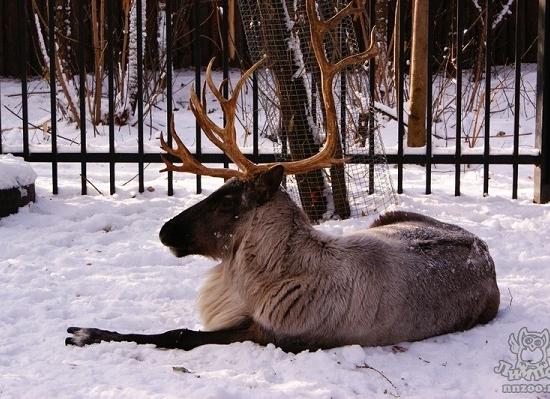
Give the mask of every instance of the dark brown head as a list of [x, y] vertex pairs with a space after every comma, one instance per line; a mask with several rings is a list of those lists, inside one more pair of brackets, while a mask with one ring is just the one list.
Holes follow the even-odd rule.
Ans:
[[249, 180], [242, 180], [235, 178], [228, 181], [219, 189], [203, 200], [178, 215], [164, 224], [159, 234], [160, 239], [163, 244], [169, 247], [173, 254], [178, 257], [196, 254], [219, 259], [228, 248], [237, 226], [244, 219], [246, 214], [255, 208], [263, 205], [270, 201], [279, 189], [284, 173], [284, 167], [277, 165]]

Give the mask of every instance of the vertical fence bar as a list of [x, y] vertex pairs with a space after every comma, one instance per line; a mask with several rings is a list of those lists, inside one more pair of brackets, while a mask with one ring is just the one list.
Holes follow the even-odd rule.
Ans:
[[[3, 152], [2, 145], [2, 92], [2, 83], [0, 79], [0, 154], [4, 153]], [[4, 54], [3, 47], [4, 43], [3, 30], [1, 26], [0, 27], [0, 59], [4, 58]]]
[[109, 118], [109, 156], [110, 160], [109, 165], [110, 194], [112, 195], [116, 192], [115, 179], [115, 141], [114, 137], [115, 133], [114, 122], [114, 61], [115, 57], [114, 44], [114, 20], [113, 16], [114, 12], [114, 6], [113, 8], [114, 1], [108, 1], [108, 10], [107, 14], [108, 31], [107, 35], [108, 45], [107, 52], [108, 50], [108, 96]]
[[492, 31], [492, 19], [491, 6], [492, 2], [491, 0], [487, 0], [485, 27], [486, 42], [485, 57], [485, 96], [484, 125], [484, 153], [483, 194], [484, 196], [488, 195], [489, 179], [489, 165], [490, 143], [490, 116], [491, 94], [491, 67], [492, 39], [491, 35]]
[[[201, 60], [200, 39], [201, 23], [200, 0], [194, 0], [194, 11], [193, 50], [193, 58], [195, 66], [195, 92], [198, 98], [201, 98]], [[197, 158], [200, 159], [201, 153], [201, 129], [197, 120], [195, 124], [196, 148], [195, 154]], [[202, 191], [202, 181], [200, 175], [196, 175], [196, 191], [199, 195]]]
[[137, 100], [138, 122], [138, 152], [139, 156], [138, 167], [138, 188], [140, 193], [144, 192], [144, 142], [143, 107], [143, 15], [142, 0], [136, 0], [136, 4], [137, 44]]
[[[173, 115], [173, 102], [172, 79], [173, 81], [172, 72], [172, 0], [166, 0], [165, 14], [166, 32], [165, 42], [166, 44], [166, 75], [167, 97], [167, 133], [168, 145], [172, 147], [172, 137], [170, 133], [172, 131]], [[171, 196], [174, 194], [173, 185], [173, 172], [168, 170], [168, 195]]]
[[[2, 133], [1, 135], [2, 129], [2, 88], [2, 84], [0, 79], [0, 154], [4, 153], [3, 152], [2, 145]], [[1, 33], [2, 29], [0, 27], [0, 43], [2, 43], [3, 37], [2, 39]]]
[[22, 46], [21, 53], [20, 67], [21, 79], [22, 103], [23, 152], [25, 161], [29, 159], [29, 141], [28, 118], [28, 96], [27, 73], [28, 63], [27, 22], [28, 18], [27, 1], [20, 1], [21, 23], [19, 24], [20, 28], [20, 37]]
[[[346, 132], [347, 128], [346, 111], [347, 82], [346, 79], [346, 71], [344, 68], [340, 73], [340, 137], [343, 154], [345, 154], [347, 150], [346, 147]], [[340, 47], [340, 51], [345, 50], [343, 43]], [[345, 52], [340, 54], [346, 54]]]
[[404, 36], [405, 24], [405, 0], [398, 0], [399, 15], [398, 24], [399, 22], [398, 47], [398, 63], [397, 90], [398, 134], [398, 175], [397, 190], [398, 194], [403, 193], [403, 169], [404, 155], [403, 141], [405, 132], [404, 131], [404, 71], [405, 65], [404, 48], [405, 34]]
[[463, 72], [462, 68], [463, 56], [463, 44], [464, 22], [464, 8], [463, 1], [456, 1], [457, 6], [456, 9], [456, 106], [455, 155], [455, 196], [460, 196], [461, 192], [461, 161], [460, 163], [462, 140], [462, 78]]
[[84, 12], [85, 2], [77, 2], [77, 15], [79, 30], [78, 36], [79, 40], [78, 51], [79, 81], [80, 129], [80, 135], [81, 145], [80, 149], [81, 157], [81, 195], [87, 195], [87, 165], [85, 159], [85, 155], [87, 151], [86, 130], [86, 74], [85, 57], [84, 34]]
[[427, 45], [428, 49], [427, 54], [428, 59], [427, 66], [427, 92], [426, 125], [426, 158], [425, 175], [426, 173], [425, 190], [425, 194], [431, 194], [432, 154], [432, 117], [433, 95], [432, 91], [433, 82], [432, 78], [433, 72], [432, 61], [433, 63], [433, 39], [434, 15], [433, 17], [434, 0], [428, 0], [428, 18]]
[[52, 190], [53, 194], [58, 194], [58, 186], [57, 141], [57, 133], [56, 98], [56, 69], [55, 60], [56, 56], [55, 33], [55, 0], [48, 0], [48, 24], [49, 66], [50, 96], [51, 138], [51, 145], [52, 161], [51, 165], [52, 169]]
[[317, 79], [313, 77], [312, 77], [310, 85], [311, 95], [311, 113], [313, 121], [315, 124], [317, 121], [317, 96], [318, 98], [317, 89]]
[[[223, 86], [223, 96], [228, 99], [228, 91], [229, 87], [228, 76], [228, 68], [229, 54], [228, 47], [229, 40], [228, 27], [228, 0], [223, 0], [222, 3], [222, 61], [223, 78], [225, 82]], [[224, 168], [228, 168], [229, 164], [226, 156], [225, 158], [224, 163]], [[223, 122], [224, 128], [226, 124], [226, 117], [224, 112]]]
[[257, 159], [259, 155], [259, 144], [258, 140], [259, 134], [259, 122], [258, 118], [259, 114], [258, 100], [259, 92], [257, 72], [256, 70], [253, 74], [253, 84], [252, 88], [253, 92], [253, 104], [252, 102], [253, 110], [253, 157], [255, 162], [258, 162]]
[[[346, 146], [346, 133], [347, 129], [346, 110], [347, 82], [346, 74], [347, 75], [346, 67], [340, 71], [340, 97], [339, 95], [340, 103], [340, 140], [342, 155], [346, 154], [347, 149]], [[341, 58], [347, 56], [350, 52], [346, 46], [345, 29], [340, 21], [336, 29], [338, 40], [338, 50]], [[336, 2], [337, 7], [341, 6], [341, 2]]]
[[513, 146], [513, 155], [514, 161], [513, 166], [512, 189], [512, 198], [517, 200], [518, 190], [518, 166], [519, 144], [519, 125], [520, 103], [521, 99], [520, 94], [521, 66], [521, 53], [523, 50], [521, 46], [521, 38], [523, 14], [523, 0], [516, 0], [515, 17], [515, 57], [514, 61], [515, 65], [514, 105]]
[[[375, 100], [376, 61], [374, 57], [369, 60], [369, 98], [370, 106], [368, 118], [368, 127], [367, 131], [368, 135], [368, 150], [370, 161], [368, 166], [369, 170], [368, 177], [368, 193], [372, 195], [375, 189], [374, 172], [375, 174], [375, 162], [374, 158], [375, 154], [375, 136], [376, 132], [374, 112], [375, 112]], [[368, 12], [369, 16], [369, 31], [375, 27], [376, 23], [376, 1], [372, 0], [369, 3], [369, 8]], [[365, 47], [370, 44], [365, 43]]]
[[537, 109], [535, 146], [540, 150], [541, 158], [541, 163], [535, 167], [534, 179], [535, 183], [534, 196], [534, 201], [538, 203], [545, 203], [550, 202], [550, 51], [545, 51], [550, 44], [550, 8], [547, 0], [539, 0], [538, 36], [537, 49]]

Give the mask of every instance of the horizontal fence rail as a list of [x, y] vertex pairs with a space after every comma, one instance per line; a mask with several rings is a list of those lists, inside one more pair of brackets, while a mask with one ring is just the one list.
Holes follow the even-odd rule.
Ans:
[[[512, 198], [518, 198], [518, 165], [531, 165], [536, 166], [535, 199], [540, 202], [550, 201], [550, 161], [548, 112], [549, 52], [544, 49], [549, 35], [547, 28], [548, 18], [547, 0], [539, 0], [539, 18], [537, 112], [536, 144], [540, 150], [538, 154], [527, 155], [519, 153], [520, 121], [520, 88], [522, 55], [528, 51], [521, 34], [525, 21], [525, 0], [516, 0], [514, 11], [515, 34], [514, 39], [513, 149], [511, 154], [490, 154], [491, 102], [491, 78], [484, 79], [483, 144], [481, 154], [464, 154], [462, 147], [463, 72], [464, 62], [465, 3], [461, 1], [452, 2], [455, 8], [452, 12], [455, 29], [453, 39], [456, 50], [454, 55], [456, 86], [455, 148], [453, 154], [435, 154], [432, 140], [433, 114], [433, 88], [435, 43], [434, 33], [438, 28], [436, 14], [437, 1], [431, 0], [429, 6], [428, 61], [427, 142], [424, 154], [408, 154], [404, 144], [406, 129], [406, 82], [405, 77], [408, 67], [410, 32], [406, 28], [411, 4], [406, 1], [399, 1], [396, 51], [399, 69], [396, 84], [397, 151], [386, 155], [388, 163], [397, 164], [397, 192], [402, 193], [404, 189], [403, 169], [405, 165], [416, 164], [425, 166], [425, 193], [432, 193], [432, 167], [437, 164], [454, 165], [455, 196], [461, 193], [461, 167], [466, 164], [483, 165], [483, 195], [489, 194], [489, 174], [491, 165], [512, 165]], [[108, 152], [89, 152], [86, 140], [91, 133], [87, 127], [86, 87], [89, 46], [85, 43], [84, 29], [79, 29], [75, 53], [78, 70], [78, 107], [80, 139], [78, 152], [60, 152], [58, 146], [58, 125], [57, 92], [60, 88], [56, 58], [56, 9], [54, 0], [47, 0], [47, 34], [43, 41], [49, 57], [47, 78], [50, 84], [51, 152], [31, 152], [29, 144], [29, 64], [31, 60], [27, 26], [19, 23], [19, 33], [22, 45], [19, 54], [21, 90], [22, 150], [14, 154], [30, 162], [51, 163], [52, 190], [55, 195], [59, 192], [58, 163], [80, 163], [81, 192], [86, 195], [88, 182], [87, 163], [104, 163], [109, 165], [110, 193], [114, 194], [116, 190], [115, 164], [120, 163], [137, 163], [139, 193], [145, 190], [144, 163], [162, 163], [160, 153], [147, 153], [144, 148], [144, 45], [144, 24], [141, 11], [147, 0], [135, 0], [136, 18], [137, 96], [136, 100], [137, 152], [117, 152], [115, 148], [115, 115], [116, 47], [114, 2], [106, 1], [106, 22], [104, 60], [107, 81], [108, 117], [103, 123], [108, 124]], [[173, 51], [179, 44], [175, 43], [173, 14], [175, 10], [174, 0], [166, 0], [164, 4], [166, 63], [165, 79], [166, 113], [166, 131], [172, 127], [174, 109], [173, 70]], [[194, 65], [194, 81], [196, 94], [200, 96], [203, 82], [202, 50], [211, 44], [202, 33], [205, 16], [200, 0], [188, 1], [192, 6], [192, 54]], [[246, 156], [254, 162], [275, 162], [275, 154], [259, 154], [259, 94], [257, 77], [254, 73], [252, 80], [252, 153]], [[219, 63], [224, 79], [229, 77], [230, 45], [229, 5], [227, 0], [222, 0], [217, 3], [221, 8], [219, 21], [221, 34]], [[485, 77], [492, 77], [494, 37], [491, 24], [495, 17], [492, 0], [487, 0], [482, 17], [486, 49], [482, 67]], [[195, 138], [196, 158], [202, 163], [219, 163], [229, 167], [229, 159], [224, 155], [203, 152], [199, 122], [195, 126]], [[80, 26], [85, 26], [85, 16], [88, 11], [86, 2], [75, 2], [75, 14]], [[25, 21], [29, 20], [29, 1], [19, 1], [15, 17]], [[369, 92], [372, 99], [375, 94], [374, 86], [376, 64], [373, 59], [369, 64]], [[370, 17], [370, 23], [375, 22], [376, 3], [371, 0], [365, 11]], [[167, 195], [174, 194], [173, 173], [167, 172]], [[350, 163], [361, 163], [366, 161], [360, 156], [351, 156]], [[202, 192], [201, 176], [196, 176], [196, 192]], [[346, 83], [342, 78], [340, 91], [345, 95]], [[227, 97], [229, 85], [223, 84], [223, 92]], [[343, 116], [340, 121], [344, 132], [346, 120]], [[2, 137], [0, 133], [0, 154], [3, 150]], [[0, 129], [3, 110], [0, 102]], [[168, 134], [168, 143], [172, 145], [172, 138]], [[345, 117], [345, 108], [340, 111]]]

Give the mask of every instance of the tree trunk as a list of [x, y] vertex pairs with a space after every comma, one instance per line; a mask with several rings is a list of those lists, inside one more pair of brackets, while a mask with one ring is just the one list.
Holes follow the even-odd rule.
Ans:
[[98, 125], [102, 120], [102, 113], [101, 100], [102, 94], [104, 73], [103, 69], [104, 61], [105, 39], [104, 35], [105, 23], [105, 13], [104, 0], [91, 0], [91, 25], [94, 61], [94, 79], [93, 102], [90, 111], [92, 119], [94, 125]]
[[160, 64], [159, 51], [159, 0], [146, 0], [146, 10], [145, 23], [146, 27], [145, 32], [145, 68], [146, 68], [152, 71], [159, 71], [161, 66]]
[[55, 30], [56, 36], [56, 42], [57, 46], [56, 51], [64, 71], [71, 78], [75, 75], [76, 71], [74, 67], [76, 65], [71, 48], [71, 44], [74, 39], [72, 35], [72, 26], [71, 21], [72, 15], [71, 2], [68, 0], [56, 0]]
[[[286, 16], [282, 5], [282, 0], [268, 0], [259, 9], [262, 15], [261, 32], [264, 49], [269, 58], [269, 66], [273, 72], [280, 104], [281, 120], [281, 127], [280, 137], [287, 138], [292, 160], [307, 158], [319, 152], [319, 145], [316, 141], [308, 119], [308, 111], [309, 107], [307, 93], [303, 79], [298, 74], [298, 66], [296, 65], [294, 52], [280, 43], [289, 43], [290, 35], [287, 26]], [[322, 171], [318, 170], [297, 176], [298, 189], [303, 208], [312, 222], [319, 221], [327, 209], [327, 203], [324, 192], [325, 184]]]
[[413, 14], [412, 48], [411, 63], [410, 92], [410, 113], [408, 121], [408, 126], [407, 145], [410, 147], [421, 147], [426, 145], [426, 112], [428, 79], [427, 72], [427, 45], [428, 23], [428, 0], [415, 0]]
[[125, 38], [123, 39], [122, 60], [120, 64], [119, 95], [117, 99], [117, 108], [115, 112], [115, 122], [120, 125], [125, 125], [128, 121], [130, 116], [134, 115], [137, 103], [138, 84], [137, 77], [138, 72], [137, 67], [138, 58], [137, 49], [137, 12], [141, 13], [143, 33], [145, 32], [144, 25], [145, 19], [143, 13], [146, 3], [142, 0], [142, 9], [138, 11], [136, 0], [126, 2], [123, 13], [125, 18], [124, 24], [124, 30]]
[[[138, 55], [137, 51], [138, 43], [138, 37], [137, 32], [140, 27], [138, 27], [138, 18], [137, 20], [138, 13], [141, 13], [142, 23], [143, 25], [144, 19], [143, 10], [137, 8], [137, 1], [133, 0], [130, 15], [129, 37], [128, 52], [128, 65], [127, 70], [128, 74], [127, 97], [127, 108], [126, 110], [129, 114], [134, 115], [138, 99], [138, 82], [137, 78], [138, 72]], [[142, 9], [145, 3], [142, 2]]]
[[[345, 176], [345, 165], [337, 165], [330, 168], [331, 184], [335, 216], [339, 216], [342, 219], [348, 219], [351, 213], [348, 198]], [[341, 24], [334, 33], [336, 36], [336, 40], [326, 40], [325, 45], [327, 54], [331, 62], [335, 63], [350, 54], [349, 50], [345, 42], [345, 33]], [[332, 0], [325, 1], [320, 2], [319, 12], [325, 21], [333, 16], [339, 2]], [[321, 94], [321, 103], [323, 103], [322, 96], [320, 72], [315, 58], [311, 64], [315, 69], [314, 75], [317, 87], [317, 92]], [[343, 151], [341, 143], [342, 135], [338, 129], [337, 133], [339, 137], [336, 147], [335, 158], [343, 158]], [[325, 127], [326, 129], [326, 110], [321, 107]], [[335, 48], [333, 43], [337, 44], [341, 48]], [[342, 97], [341, 101], [346, 101], [342, 92]], [[308, 38], [310, 34], [308, 28]], [[309, 40], [305, 43], [309, 44]]]

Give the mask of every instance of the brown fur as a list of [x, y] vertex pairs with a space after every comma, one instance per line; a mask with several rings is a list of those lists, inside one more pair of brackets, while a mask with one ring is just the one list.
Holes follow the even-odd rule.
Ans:
[[[312, 348], [337, 346], [345, 344], [382, 345], [421, 339], [431, 336], [469, 328], [492, 319], [498, 310], [499, 296], [492, 262], [484, 242], [462, 229], [415, 213], [393, 212], [380, 218], [366, 234], [339, 238], [327, 236], [312, 228], [303, 214], [284, 193], [278, 193], [270, 203], [254, 210], [242, 220], [234, 235], [234, 246], [217, 268], [225, 271], [219, 284], [236, 299], [213, 308], [201, 307], [201, 315], [205, 321], [216, 319], [211, 311], [238, 315], [235, 322], [246, 316], [271, 333], [275, 342], [281, 346], [304, 342]], [[216, 297], [210, 290], [211, 280], [201, 292], [201, 298]], [[231, 320], [228, 325], [215, 327], [230, 328]]]
[[371, 228], [383, 226], [401, 222], [414, 221], [426, 222], [433, 219], [423, 215], [415, 213], [410, 212], [398, 211], [389, 211], [379, 216], [370, 226]]

